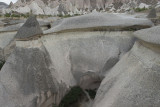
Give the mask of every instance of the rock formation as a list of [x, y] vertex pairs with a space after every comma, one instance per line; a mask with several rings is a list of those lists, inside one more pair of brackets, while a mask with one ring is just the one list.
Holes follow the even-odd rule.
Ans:
[[25, 23], [18, 31], [15, 37], [17, 39], [24, 39], [24, 40], [28, 38], [33, 38], [35, 36], [39, 35], [39, 36], [43, 34], [43, 33], [38, 22], [39, 21], [37, 21], [35, 16], [30, 16]]
[[81, 30], [88, 31], [86, 30], [91, 31], [126, 31], [137, 30], [142, 28], [146, 28], [150, 26], [153, 23], [149, 21], [147, 21], [147, 19], [128, 18], [124, 17], [126, 16], [121, 16], [112, 14], [98, 13], [98, 12], [96, 13], [92, 13], [85, 15], [74, 17], [64, 19], [58, 23], [58, 25], [53, 27], [47, 31], [43, 32], [45, 33], [54, 32], [58, 32], [75, 31]]
[[6, 3], [2, 2], [0, 2], [0, 9], [5, 8], [9, 7], [8, 6]]
[[[81, 16], [60, 21], [53, 26], [52, 31], [46, 32], [42, 37], [32, 40], [29, 39], [26, 41], [21, 40], [15, 41], [15, 46], [14, 50], [7, 59], [0, 73], [0, 104], [4, 107], [49, 107], [54, 104], [58, 104], [71, 87], [75, 86], [79, 86], [83, 89], [98, 89], [99, 86], [105, 74], [112, 69], [112, 68], [123, 56], [127, 52], [131, 49], [136, 39], [132, 36], [133, 30], [136, 30], [135, 26], [140, 29], [152, 26], [152, 22], [146, 19], [126, 17], [122, 15], [115, 15], [109, 14], [101, 15], [97, 18], [97, 14], [91, 14], [89, 15]], [[30, 27], [38, 24], [34, 17], [28, 20], [19, 31], [20, 33], [17, 33], [18, 37], [29, 37], [34, 35], [30, 33], [32, 27]], [[24, 29], [24, 27], [27, 27], [25, 32], [30, 32], [23, 35], [21, 33]], [[122, 23], [125, 19], [129, 23]], [[102, 20], [98, 19], [102, 16]], [[103, 25], [106, 29], [102, 29]], [[108, 26], [110, 30], [106, 30]], [[123, 31], [119, 31], [119, 29], [123, 29]], [[29, 23], [34, 22], [34, 25]], [[130, 22], [136, 22], [134, 24]], [[88, 29], [85, 32], [84, 29]], [[80, 24], [78, 27], [77, 23]], [[71, 22], [76, 22], [75, 24]], [[104, 21], [106, 25], [104, 26]], [[115, 29], [120, 28], [117, 30]]]
[[147, 17], [150, 18], [156, 18], [157, 17], [156, 10], [155, 8], [152, 8], [149, 13]]
[[131, 9], [136, 8], [148, 8], [152, 5], [156, 5], [158, 2], [158, 0], [53, 0], [55, 1], [49, 0], [18, 0], [11, 8], [6, 10], [6, 12], [11, 12], [11, 10], [14, 11], [21, 13], [28, 13], [32, 12], [32, 13], [37, 15], [41, 14], [52, 15], [59, 15], [59, 14], [63, 15], [70, 14], [68, 15], [81, 14], [85, 14], [90, 12], [96, 9], [98, 11], [105, 12], [103, 11], [118, 12], [125, 12]]
[[160, 74], [159, 76], [160, 67], [159, 63], [160, 59], [160, 55], [159, 51], [160, 47], [160, 41], [159, 43], [160, 38], [159, 35], [160, 31], [160, 27], [159, 26], [151, 28], [142, 30], [141, 30], [134, 33], [135, 37], [137, 37], [137, 40], [133, 47], [127, 54], [123, 56], [119, 62], [105, 75], [105, 79], [103, 80], [99, 89], [98, 90], [97, 94], [93, 107], [152, 107], [150, 106], [158, 107], [160, 104], [159, 100], [160, 96], [159, 87], [160, 80], [159, 82]]

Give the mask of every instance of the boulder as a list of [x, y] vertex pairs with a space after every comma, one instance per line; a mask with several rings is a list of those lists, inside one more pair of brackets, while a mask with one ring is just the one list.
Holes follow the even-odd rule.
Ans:
[[15, 37], [17, 39], [24, 39], [31, 38], [35, 36], [43, 34], [43, 33], [38, 22], [39, 21], [37, 21], [35, 16], [30, 16], [32, 17], [29, 17], [25, 23], [18, 31]]

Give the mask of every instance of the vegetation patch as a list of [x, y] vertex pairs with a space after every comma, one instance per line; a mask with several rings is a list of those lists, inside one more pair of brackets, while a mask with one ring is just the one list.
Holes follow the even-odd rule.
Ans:
[[80, 16], [80, 14], [74, 14], [73, 16], [69, 14], [64, 15], [60, 14], [56, 16], [59, 16], [57, 17], [65, 18], [77, 16]]
[[[53, 107], [80, 107], [81, 102], [86, 101], [88, 102], [89, 100], [83, 89], [78, 86], [74, 86], [76, 87], [72, 87], [70, 91], [64, 96], [59, 105], [59, 106], [54, 105]], [[88, 93], [91, 99], [94, 99], [96, 95], [96, 91], [98, 90], [94, 89], [96, 90], [92, 90], [86, 89], [85, 91]]]
[[137, 12], [143, 12], [149, 9], [147, 8], [143, 7], [145, 8], [135, 8], [134, 11]]
[[0, 61], [0, 71], [5, 63], [5, 61]]
[[90, 90], [86, 89], [86, 91], [89, 95], [91, 99], [94, 99], [96, 95], [96, 89], [94, 90]]
[[74, 105], [82, 99], [85, 95], [85, 94], [82, 89], [78, 86], [72, 88], [71, 89], [68, 93], [68, 94], [65, 95], [63, 99], [62, 99], [60, 104], [59, 107], [75, 107], [72, 105]]

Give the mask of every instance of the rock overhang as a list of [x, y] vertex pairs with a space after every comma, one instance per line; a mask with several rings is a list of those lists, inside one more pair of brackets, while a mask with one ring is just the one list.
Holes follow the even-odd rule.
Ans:
[[125, 15], [121, 15], [108, 13], [90, 13], [90, 14], [79, 16], [68, 18], [64, 19], [57, 24], [55, 26], [48, 30], [44, 32], [45, 34], [50, 33], [68, 32], [69, 31], [104, 31], [133, 31], [145, 28], [149, 28], [149, 27], [153, 26], [153, 23], [149, 20], [145, 18], [140, 18], [126, 17]]
[[154, 44], [160, 45], [160, 26], [156, 26], [151, 28], [145, 29], [144, 29], [134, 32], [134, 36], [139, 39], [146, 42]]

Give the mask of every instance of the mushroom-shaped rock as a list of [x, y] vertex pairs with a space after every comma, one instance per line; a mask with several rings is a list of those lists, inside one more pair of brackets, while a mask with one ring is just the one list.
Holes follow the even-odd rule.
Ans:
[[108, 14], [100, 13], [91, 13], [86, 15], [74, 17], [68, 18], [65, 19], [56, 26], [45, 32], [46, 33], [59, 32], [83, 30], [89, 30], [93, 31], [98, 30], [96, 31], [101, 30], [117, 31], [126, 30], [135, 30], [143, 28], [146, 28], [152, 26], [153, 23], [149, 20], [147, 19], [128, 17], [124, 15], [112, 14], [106, 13]]
[[147, 17], [150, 18], [156, 18], [157, 17], [156, 10], [155, 8], [152, 8], [149, 13]]
[[158, 26], [150, 28], [137, 31], [134, 33], [135, 37], [136, 37], [141, 40], [151, 43], [156, 44], [160, 44], [160, 26]]
[[18, 31], [15, 37], [17, 38], [15, 39], [26, 39], [35, 37], [35, 36], [43, 34], [43, 31], [42, 31], [38, 22], [35, 16], [30, 16], [32, 17], [29, 17], [27, 21], [25, 23]]

